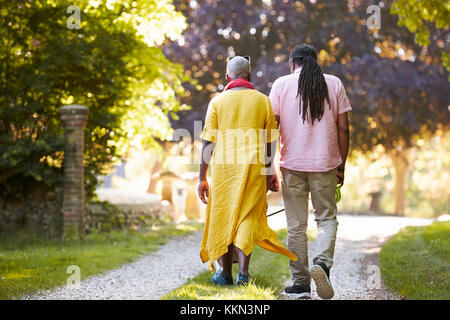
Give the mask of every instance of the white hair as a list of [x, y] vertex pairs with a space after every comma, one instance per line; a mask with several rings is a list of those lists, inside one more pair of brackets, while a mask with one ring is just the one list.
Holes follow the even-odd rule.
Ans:
[[250, 62], [246, 59], [240, 56], [236, 56], [227, 62], [227, 73], [229, 77], [233, 80], [240, 78], [247, 78], [251, 71], [251, 69]]

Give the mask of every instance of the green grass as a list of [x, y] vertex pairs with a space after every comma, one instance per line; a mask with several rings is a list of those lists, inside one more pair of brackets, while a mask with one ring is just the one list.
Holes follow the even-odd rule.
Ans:
[[142, 232], [136, 231], [116, 231], [108, 233], [91, 234], [78, 241], [70, 241], [63, 244], [38, 236], [23, 235], [8, 239], [2, 239], [0, 243], [0, 299], [20, 299], [24, 295], [40, 290], [50, 289], [57, 286], [65, 285], [70, 274], [66, 273], [68, 266], [73, 265], [79, 266], [81, 271], [81, 279], [104, 272], [135, 260], [140, 256], [157, 249], [171, 237], [182, 235], [201, 229], [203, 225], [199, 223], [182, 223], [180, 224], [169, 224], [157, 227], [153, 227], [151, 231]]
[[[208, 270], [189, 280], [182, 286], [170, 292], [161, 299], [167, 300], [274, 300], [279, 299], [279, 293], [284, 287], [285, 281], [290, 277], [289, 260], [284, 256], [267, 251], [256, 246], [251, 258], [250, 263], [249, 272], [254, 280], [254, 283], [241, 287], [235, 285], [231, 286], [221, 286], [213, 284], [211, 280], [212, 275]], [[277, 231], [278, 236], [283, 243], [286, 238], [286, 229]], [[233, 266], [233, 280], [236, 281], [238, 267], [236, 263]], [[308, 230], [308, 236], [311, 240], [315, 238], [315, 233]]]
[[428, 226], [420, 227], [408, 227], [403, 229], [386, 243], [383, 247], [380, 254], [380, 262], [382, 277], [385, 284], [406, 299], [420, 300], [439, 299], [447, 300], [450, 299], [450, 222], [436, 222]]

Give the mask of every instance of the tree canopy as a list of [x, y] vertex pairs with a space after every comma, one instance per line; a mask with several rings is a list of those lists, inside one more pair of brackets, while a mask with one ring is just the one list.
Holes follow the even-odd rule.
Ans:
[[[194, 108], [184, 114], [180, 121], [172, 125], [192, 129], [192, 120], [203, 120], [209, 100], [225, 86], [224, 74], [227, 56], [250, 55], [252, 59], [252, 80], [258, 90], [268, 94], [275, 78], [289, 73], [288, 62], [289, 52], [297, 45], [305, 42], [313, 45], [319, 52], [318, 58], [324, 72], [338, 76], [343, 81], [353, 108], [351, 115], [351, 151], [355, 154], [376, 151], [386, 152], [391, 156], [396, 173], [396, 213], [404, 213], [404, 201], [405, 171], [408, 163], [405, 151], [423, 138], [439, 132], [450, 124], [448, 92], [450, 88], [448, 81], [449, 72], [443, 67], [447, 57], [442, 54], [448, 43], [448, 5], [440, 1], [390, 0], [374, 3], [370, 0], [312, 0], [308, 1], [288, 0], [279, 1], [263, 0], [176, 0], [176, 7], [186, 15], [188, 27], [178, 42], [167, 44], [164, 50], [169, 58], [186, 66], [186, 74], [199, 81], [199, 88], [186, 84], [187, 96], [184, 101]], [[379, 28], [368, 28], [374, 4], [379, 12]], [[422, 41], [424, 31], [429, 30], [432, 37], [425, 48]], [[421, 28], [410, 29], [414, 23]], [[422, 4], [418, 7], [411, 7], [418, 2]], [[411, 31], [419, 31], [417, 37]]]
[[85, 132], [85, 178], [88, 195], [92, 196], [99, 175], [119, 158], [130, 144], [145, 147], [155, 146], [154, 138], [165, 139], [171, 132], [168, 115], [185, 108], [177, 98], [185, 92], [181, 82], [190, 81], [183, 73], [183, 66], [168, 61], [159, 47], [165, 39], [176, 40], [186, 26], [185, 19], [168, 0], [79, 0], [76, 4], [80, 10], [79, 28], [68, 29], [68, 19], [72, 18], [66, 11], [73, 2], [64, 0], [20, 0], [16, 1], [0, 0], [0, 74], [0, 189], [3, 195], [19, 197], [39, 180], [51, 187], [61, 182], [61, 167], [63, 156], [63, 131], [58, 112], [60, 106], [73, 103], [89, 106], [89, 118]]
[[391, 13], [398, 15], [399, 19], [399, 25], [407, 27], [407, 29], [415, 34], [415, 41], [422, 46], [427, 47], [433, 42], [442, 50], [442, 61], [447, 70], [450, 71], [450, 48], [448, 43], [450, 35], [449, 33], [450, 21], [450, 2], [439, 0], [429, 0], [425, 1], [415, 0], [395, 0], [391, 8]]
[[441, 64], [439, 43], [431, 42], [426, 52], [414, 40], [414, 36], [407, 28], [398, 26], [398, 17], [388, 13], [394, 1], [385, 1], [381, 11], [381, 29], [369, 30], [366, 25], [368, 6], [373, 5], [372, 1], [333, 0], [323, 1], [285, 1], [253, 0], [241, 1], [199, 0], [195, 1], [177, 0], [176, 5], [187, 17], [188, 27], [179, 41], [167, 45], [164, 50], [171, 59], [185, 65], [187, 74], [198, 80], [201, 90], [187, 85], [187, 96], [184, 101], [193, 106], [193, 110], [185, 113], [183, 119], [174, 126], [190, 127], [193, 120], [203, 120], [208, 100], [223, 88], [225, 81], [224, 75], [227, 56], [248, 55], [252, 56], [252, 80], [258, 89], [267, 94], [276, 78], [289, 72], [288, 63], [288, 53], [298, 44], [304, 42], [314, 45], [319, 51], [319, 61], [325, 72], [339, 76], [343, 81], [353, 106], [352, 119], [352, 150], [368, 151], [380, 145], [388, 151], [402, 145], [405, 149], [414, 141], [413, 136], [425, 132], [434, 132], [441, 125], [448, 125], [448, 88], [447, 73]]

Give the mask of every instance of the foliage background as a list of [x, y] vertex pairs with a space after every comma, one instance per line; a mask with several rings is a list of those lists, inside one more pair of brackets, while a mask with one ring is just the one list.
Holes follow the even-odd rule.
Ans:
[[[428, 143], [433, 136], [448, 130], [450, 125], [448, 92], [450, 88], [445, 60], [450, 37], [448, 24], [449, 6], [441, 1], [389, 0], [374, 3], [370, 0], [313, 0], [309, 1], [233, 0], [175, 0], [175, 5], [187, 18], [187, 28], [177, 42], [166, 42], [164, 51], [170, 59], [183, 64], [187, 74], [197, 80], [201, 87], [186, 85], [186, 96], [181, 100], [193, 106], [192, 110], [181, 112], [180, 121], [171, 121], [174, 128], [188, 128], [193, 132], [193, 120], [203, 120], [209, 100], [223, 89], [225, 82], [224, 73], [227, 57], [237, 55], [250, 55], [252, 59], [252, 81], [258, 90], [268, 94], [275, 79], [289, 73], [288, 61], [289, 53], [296, 45], [304, 42], [312, 44], [319, 52], [319, 60], [324, 72], [338, 76], [344, 83], [353, 109], [350, 115], [351, 131], [351, 153], [356, 163], [361, 156], [372, 160], [386, 156], [391, 159], [383, 159], [385, 166], [390, 166], [389, 179], [395, 180], [395, 187], [390, 192], [387, 208], [399, 214], [405, 214], [405, 196], [413, 191], [407, 189], [410, 170], [415, 169], [411, 155]], [[375, 4], [380, 6], [381, 29], [371, 29], [366, 26], [369, 15], [366, 9]], [[444, 156], [448, 163], [449, 156], [446, 152]], [[426, 42], [417, 40], [427, 38]], [[352, 199], [359, 199], [356, 194]]]
[[0, 5], [0, 156], [0, 190], [2, 197], [19, 198], [36, 187], [36, 181], [51, 187], [60, 184], [62, 176], [61, 168], [63, 156], [63, 130], [58, 114], [59, 106], [74, 103], [89, 106], [89, 118], [85, 132], [85, 179], [88, 196], [92, 197], [97, 181], [97, 176], [103, 173], [125, 153], [129, 145], [137, 145], [143, 148], [155, 147], [155, 139], [165, 139], [171, 132], [168, 116], [188, 107], [181, 104], [177, 98], [185, 92], [181, 82], [190, 80], [183, 74], [183, 66], [168, 61], [159, 47], [164, 39], [176, 39], [185, 27], [185, 19], [168, 0], [131, 1], [123, 0], [79, 0], [76, 4], [81, 10], [81, 28], [69, 30], [66, 23], [70, 16], [65, 10], [74, 2], [62, 0], [11, 1], [1, 0]]
[[[353, 163], [365, 162], [361, 169], [372, 171], [372, 167], [383, 166], [378, 173], [369, 172], [367, 176], [380, 176], [384, 172], [380, 187], [387, 193], [382, 202], [387, 210], [398, 211], [396, 195], [405, 192], [410, 204], [424, 197], [428, 201], [444, 181], [442, 173], [448, 168], [449, 155], [443, 148], [449, 126], [448, 70], [449, 6], [443, 1], [385, 0], [381, 9], [381, 30], [371, 30], [366, 27], [367, 8], [374, 3], [369, 0], [330, 0], [326, 1], [214, 0], [81, 0], [76, 3], [81, 8], [81, 29], [67, 29], [67, 7], [74, 3], [67, 0], [0, 0], [0, 157], [0, 197], [22, 199], [24, 195], [42, 185], [52, 188], [62, 183], [63, 132], [58, 113], [59, 106], [74, 103], [89, 106], [90, 114], [85, 133], [85, 180], [88, 196], [93, 198], [98, 176], [109, 172], [121, 158], [126, 157], [130, 147], [141, 150], [160, 150], [175, 128], [193, 129], [193, 120], [203, 120], [209, 100], [223, 89], [226, 58], [238, 54], [252, 55], [253, 81], [259, 91], [267, 93], [276, 78], [289, 72], [287, 61], [289, 52], [297, 43], [306, 42], [313, 44], [319, 51], [319, 61], [325, 72], [337, 75], [343, 80], [353, 107], [351, 115]], [[441, 162], [418, 167], [416, 158], [428, 154], [427, 147], [433, 148], [428, 152], [441, 155]], [[426, 212], [437, 212], [449, 207], [447, 201], [440, 199], [426, 205]], [[403, 175], [407, 190], [392, 187], [392, 181]], [[406, 169], [393, 167], [395, 158], [406, 162]], [[353, 204], [365, 197], [354, 191]], [[359, 186], [356, 179], [354, 185], [346, 184], [346, 188], [358, 190]], [[428, 179], [439, 179], [439, 184], [427, 183]], [[435, 188], [425, 192], [424, 185]]]

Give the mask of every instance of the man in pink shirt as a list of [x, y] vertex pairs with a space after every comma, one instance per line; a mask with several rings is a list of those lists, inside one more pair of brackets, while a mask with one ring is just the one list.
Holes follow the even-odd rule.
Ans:
[[[293, 284], [283, 290], [286, 296], [309, 299], [311, 276], [316, 284], [318, 294], [321, 298], [330, 299], [335, 295], [330, 281], [329, 272], [332, 265], [338, 223], [336, 218], [337, 210], [335, 199], [336, 184], [344, 181], [344, 171], [349, 145], [349, 129], [347, 112], [352, 110], [342, 83], [339, 78], [322, 73], [317, 61], [317, 52], [311, 45], [303, 44], [294, 48], [290, 55], [291, 74], [278, 78], [272, 86], [270, 98], [274, 114], [280, 126], [281, 144], [281, 165], [283, 197], [285, 203], [288, 231], [288, 249], [298, 256], [298, 260], [290, 262]], [[315, 216], [319, 231], [316, 242], [317, 253], [313, 259], [313, 266], [309, 271], [307, 242], [308, 200], [310, 192]]]

